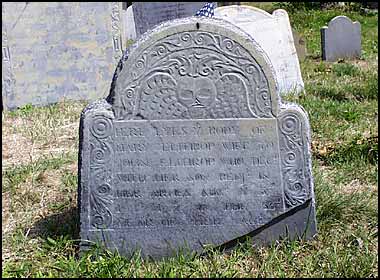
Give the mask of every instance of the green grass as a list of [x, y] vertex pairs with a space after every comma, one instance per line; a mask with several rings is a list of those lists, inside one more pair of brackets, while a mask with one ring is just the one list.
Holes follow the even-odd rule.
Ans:
[[[336, 9], [322, 10], [316, 9], [304, 11], [300, 9], [297, 9], [288, 11], [291, 25], [297, 32], [307, 40], [307, 49], [310, 57], [315, 58], [321, 57], [320, 28], [328, 25], [329, 21], [336, 16], [343, 15], [347, 16], [353, 21], [359, 21], [361, 25], [362, 43], [362, 58], [364, 59], [374, 55], [377, 56], [378, 50], [378, 35], [377, 31], [378, 19], [378, 15], [374, 14], [366, 15], [362, 13], [349, 9], [344, 10], [340, 9]], [[278, 3], [275, 7], [283, 8], [283, 3]]]
[[[31, 164], [10, 169], [2, 171], [3, 185], [3, 191], [8, 191], [12, 189], [12, 186], [17, 186], [22, 183], [30, 176], [34, 174], [40, 174], [44, 171], [50, 169], [58, 169], [65, 164], [73, 162], [76, 160], [77, 155], [71, 154], [62, 154], [61, 157], [55, 158], [41, 159]], [[65, 181], [69, 179], [72, 184], [73, 180], [69, 176], [74, 176], [70, 173]], [[36, 182], [40, 179], [37, 175]]]
[[[362, 42], [363, 54], [361, 60], [349, 60], [333, 63], [321, 61], [319, 29], [333, 17], [343, 12], [338, 10], [323, 10], [288, 10], [292, 26], [307, 39], [308, 56], [301, 64], [302, 77], [305, 83], [305, 93], [297, 96], [289, 95], [283, 99], [295, 102], [303, 106], [309, 115], [312, 132], [312, 154], [318, 228], [318, 234], [313, 240], [282, 240], [264, 248], [251, 247], [248, 240], [229, 252], [210, 249], [204, 255], [183, 253], [171, 258], [159, 261], [143, 260], [138, 253], [129, 258], [94, 247], [82, 257], [78, 256], [77, 172], [78, 130], [80, 113], [86, 103], [67, 102], [45, 107], [33, 107], [28, 105], [11, 112], [3, 112], [3, 139], [17, 139], [20, 146], [15, 144], [3, 145], [2, 195], [3, 199], [2, 277], [227, 277], [378, 277], [378, 93], [377, 14], [366, 15], [354, 10], [343, 11], [352, 19], [360, 21], [362, 28]], [[270, 11], [278, 7], [269, 2], [257, 2], [260, 7]]]

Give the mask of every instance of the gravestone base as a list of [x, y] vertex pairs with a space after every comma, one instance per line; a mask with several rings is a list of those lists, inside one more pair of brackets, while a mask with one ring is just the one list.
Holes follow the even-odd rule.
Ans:
[[[263, 247], [271, 245], [283, 239], [288, 241], [297, 240], [304, 240], [306, 241], [315, 238], [317, 231], [315, 220], [315, 205], [310, 199], [308, 202], [278, 217], [266, 225], [245, 235], [215, 247], [217, 249], [228, 251], [234, 250], [238, 245], [248, 241], [253, 247]], [[135, 251], [130, 248], [120, 252], [120, 247], [106, 241], [114, 238], [106, 231], [99, 235], [98, 233], [94, 235], [90, 234], [83, 236], [83, 240], [98, 240], [97, 244], [109, 250], [115, 250], [125, 256], [130, 257], [139, 252], [143, 258], [152, 258], [156, 260], [176, 256], [178, 252], [189, 253], [195, 252], [201, 254], [206, 246], [201, 246], [195, 250], [184, 246], [179, 248], [174, 248], [171, 250], [165, 250], [164, 254], [153, 255], [149, 252], [148, 254], [143, 251], [139, 251], [137, 246]], [[80, 245], [81, 248], [80, 255], [84, 255], [94, 244], [94, 242], [90, 242], [82, 241]]]

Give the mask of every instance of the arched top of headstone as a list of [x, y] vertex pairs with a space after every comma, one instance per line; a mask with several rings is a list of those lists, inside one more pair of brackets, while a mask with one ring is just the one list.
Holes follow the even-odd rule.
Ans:
[[269, 59], [261, 48], [249, 35], [239, 28], [225, 20], [196, 17], [190, 17], [166, 22], [147, 32], [129, 49], [129, 58], [125, 61], [121, 61], [115, 75], [107, 101], [111, 103], [116, 119], [132, 120], [137, 119], [179, 119], [254, 118], [272, 118], [278, 116], [279, 97], [274, 76], [274, 72]]
[[219, 7], [215, 9], [215, 15], [217, 15], [222, 18], [225, 17], [230, 18], [235, 16], [236, 15], [242, 15], [243, 17], [248, 16], [253, 16], [254, 20], [258, 20], [273, 19], [277, 17], [288, 17], [286, 10], [282, 9], [278, 9], [276, 10], [271, 14], [263, 10], [256, 7], [249, 6], [243, 5], [230, 5], [232, 6], [227, 6]]
[[264, 50], [270, 59], [275, 71], [280, 95], [285, 95], [290, 92], [294, 92], [298, 93], [303, 91], [304, 87], [299, 62], [296, 53], [294, 41], [291, 30], [291, 26], [287, 12], [282, 9], [277, 9], [271, 14], [261, 9], [245, 5], [239, 6], [233, 6], [219, 7], [215, 9], [214, 18], [221, 18], [241, 28], [251, 36]]
[[327, 27], [329, 28], [333, 28], [338, 25], [341, 26], [341, 25], [352, 26], [350, 25], [360, 26], [360, 23], [356, 21], [354, 23], [349, 17], [340, 15], [341, 16], [337, 16], [330, 20]]

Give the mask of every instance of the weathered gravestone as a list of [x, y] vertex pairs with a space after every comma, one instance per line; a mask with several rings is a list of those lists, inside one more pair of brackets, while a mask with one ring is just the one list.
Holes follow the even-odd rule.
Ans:
[[253, 7], [241, 5], [243, 6], [234, 6], [218, 7], [215, 11], [215, 17], [224, 19], [236, 25], [241, 28], [250, 35], [262, 48], [267, 54], [274, 68], [279, 89], [281, 95], [294, 91], [298, 93], [304, 89], [304, 84], [302, 79], [301, 72], [288, 15], [286, 11], [282, 9], [275, 10], [271, 15], [263, 10]]
[[292, 28], [292, 33], [294, 41], [295, 49], [296, 47], [297, 56], [299, 61], [304, 61], [306, 57], [307, 53], [306, 42], [304, 38], [298, 34], [298, 32]]
[[86, 250], [89, 244], [86, 240], [98, 242], [125, 255], [130, 255], [133, 250], [142, 249], [142, 255], [157, 258], [173, 255], [179, 247], [200, 252], [206, 243], [216, 246], [230, 244], [248, 235], [252, 236], [254, 243], [265, 244], [287, 235], [291, 238], [302, 237], [309, 238], [316, 234], [315, 205], [311, 170], [310, 129], [306, 112], [295, 104], [282, 104], [275, 86], [274, 73], [264, 52], [250, 36], [235, 26], [223, 20], [193, 17], [164, 23], [144, 35], [131, 47], [128, 59], [117, 69], [108, 98], [89, 105], [81, 114], [79, 164], [79, 195], [81, 250]]
[[[136, 30], [136, 35], [137, 39], [141, 34], [151, 29], [155, 26], [165, 21], [192, 16], [205, 5], [206, 2], [134, 2], [132, 6], [133, 10], [134, 19]], [[216, 1], [214, 4], [216, 8]]]
[[332, 19], [327, 26], [321, 27], [321, 36], [322, 58], [324, 60], [333, 62], [339, 59], [350, 58], [359, 58], [361, 54], [361, 27], [359, 22], [352, 22], [348, 17], [344, 16], [337, 16]]
[[123, 17], [126, 19], [122, 22], [124, 22], [125, 38], [127, 39], [136, 40], [136, 29], [134, 19], [133, 11], [133, 7], [132, 5], [127, 8], [127, 9], [123, 11]]
[[113, 70], [117, 64], [122, 54], [122, 38], [123, 34], [120, 14], [121, 2], [72, 2], [68, 3], [60, 2], [2, 2], [2, 9], [2, 95], [5, 109], [14, 109], [28, 104], [37, 105], [45, 105], [65, 100], [95, 100], [106, 96], [109, 88]]

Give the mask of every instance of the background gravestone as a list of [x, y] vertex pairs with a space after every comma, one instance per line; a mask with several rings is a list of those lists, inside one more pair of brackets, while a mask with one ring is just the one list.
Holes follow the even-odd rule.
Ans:
[[371, 9], [378, 9], [378, 2], [363, 2], [363, 5]]
[[350, 58], [359, 58], [361, 55], [361, 27], [359, 22], [352, 22], [348, 17], [344, 16], [337, 16], [330, 21], [328, 25], [321, 28], [321, 36], [322, 58], [324, 60], [333, 62], [339, 59]]
[[81, 250], [86, 250], [89, 244], [86, 240], [98, 242], [125, 255], [129, 255], [136, 249], [142, 249], [142, 255], [157, 258], [174, 255], [176, 250], [183, 247], [200, 252], [204, 245], [229, 246], [248, 235], [258, 244], [266, 244], [287, 235], [292, 239], [298, 236], [309, 238], [316, 234], [315, 205], [311, 170], [310, 129], [306, 113], [297, 104], [280, 104], [270, 63], [264, 52], [250, 36], [237, 27], [223, 20], [193, 17], [165, 22], [140, 38], [130, 49], [129, 57], [116, 70], [109, 97], [91, 104], [81, 114], [79, 161], [79, 195]]
[[219, 6], [225, 6], [236, 5], [240, 5], [240, 2], [217, 2], [221, 5]]
[[2, 47], [3, 51], [2, 62], [2, 93], [4, 108], [13, 109], [27, 104], [38, 105], [45, 105], [66, 99], [77, 100], [94, 100], [107, 95], [113, 71], [121, 56], [123, 36], [120, 12], [121, 8], [121, 2], [69, 2], [65, 3], [51, 2], [2, 2]]
[[262, 48], [267, 54], [274, 68], [279, 89], [281, 95], [285, 94], [290, 91], [301, 92], [304, 88], [304, 84], [302, 78], [298, 59], [288, 15], [286, 11], [282, 9], [275, 10], [272, 15], [263, 10], [253, 7], [241, 5], [243, 6], [234, 6], [218, 7], [215, 11], [215, 17], [224, 19], [236, 25], [241, 28], [251, 36]]
[[124, 10], [123, 11], [123, 17], [125, 18], [124, 23], [125, 36], [128, 41], [128, 39], [132, 40], [136, 40], [136, 30], [133, 12], [133, 6], [131, 5]]
[[297, 56], [299, 61], [304, 61], [306, 57], [307, 53], [306, 42], [304, 38], [298, 34], [298, 32], [292, 28], [292, 33], [294, 41], [294, 44], [297, 52]]
[[[151, 29], [156, 25], [164, 21], [187, 17], [195, 15], [197, 11], [201, 9], [207, 2], [134, 2], [132, 6], [133, 10], [134, 19], [136, 30], [136, 37], [138, 37], [145, 32]], [[216, 8], [216, 1], [215, 6]]]

